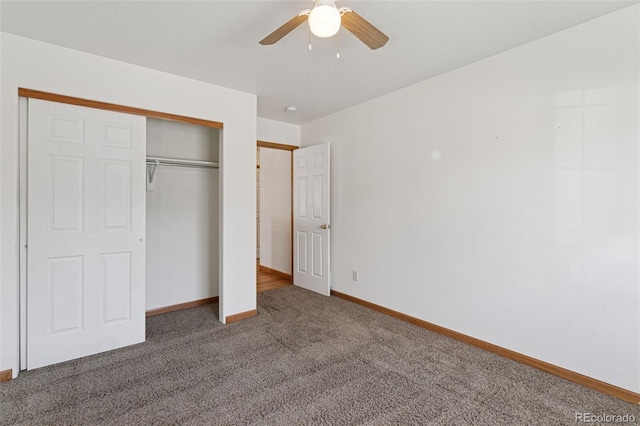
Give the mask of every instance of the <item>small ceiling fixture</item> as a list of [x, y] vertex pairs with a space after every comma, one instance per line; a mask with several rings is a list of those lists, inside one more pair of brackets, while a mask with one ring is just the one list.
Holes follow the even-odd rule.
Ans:
[[297, 110], [295, 106], [288, 106], [285, 108], [285, 112], [296, 112]]
[[330, 37], [338, 33], [341, 26], [343, 26], [356, 37], [373, 50], [377, 49], [385, 45], [390, 38], [350, 8], [342, 7], [339, 10], [335, 4], [335, 0], [314, 0], [314, 8], [304, 10], [299, 13], [263, 39], [259, 43], [263, 45], [271, 45], [277, 42], [304, 22], [308, 21], [310, 32], [317, 36], [324, 38]]

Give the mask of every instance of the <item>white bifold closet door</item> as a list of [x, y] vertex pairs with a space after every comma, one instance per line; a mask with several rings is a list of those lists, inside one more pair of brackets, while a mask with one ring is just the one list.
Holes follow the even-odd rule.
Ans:
[[145, 117], [31, 99], [28, 103], [28, 148], [27, 315], [27, 368], [31, 369], [141, 342], [145, 340], [145, 252], [144, 243], [145, 221]]

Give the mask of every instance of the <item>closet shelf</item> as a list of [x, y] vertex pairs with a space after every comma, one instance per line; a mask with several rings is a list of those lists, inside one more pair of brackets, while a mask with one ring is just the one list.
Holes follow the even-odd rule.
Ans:
[[160, 165], [175, 166], [190, 167], [213, 168], [218, 168], [220, 163], [216, 162], [192, 160], [176, 159], [172, 158], [156, 157], [146, 157], [146, 165]]

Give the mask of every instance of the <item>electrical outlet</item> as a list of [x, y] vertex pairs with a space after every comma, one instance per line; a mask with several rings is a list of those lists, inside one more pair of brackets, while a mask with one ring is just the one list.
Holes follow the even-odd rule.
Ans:
[[358, 271], [354, 270], [352, 272], [352, 280], [355, 282], [359, 281], [358, 280]]

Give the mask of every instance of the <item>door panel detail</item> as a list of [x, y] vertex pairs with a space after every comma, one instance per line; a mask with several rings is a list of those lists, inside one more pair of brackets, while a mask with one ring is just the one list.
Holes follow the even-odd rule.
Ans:
[[103, 146], [127, 149], [131, 149], [132, 137], [132, 129], [130, 125], [127, 125], [115, 123], [105, 123], [105, 138]]
[[83, 256], [72, 256], [70, 257], [52, 258], [48, 259], [49, 266], [48, 271], [48, 289], [51, 335], [82, 329], [83, 305]]
[[321, 278], [323, 277], [323, 261], [322, 257], [323, 239], [323, 235], [319, 233], [313, 233], [312, 238], [312, 254], [311, 258], [313, 267], [312, 268], [312, 273], [314, 277]]
[[102, 162], [103, 174], [102, 190], [103, 194], [102, 205], [102, 221], [104, 229], [126, 229], [130, 227], [131, 211], [131, 163], [127, 161], [106, 160]]
[[63, 142], [79, 144], [84, 144], [84, 121], [82, 118], [50, 114], [48, 117], [48, 127], [49, 131], [48, 136], [48, 140], [55, 142]]
[[298, 237], [297, 240], [299, 249], [297, 259], [297, 269], [299, 272], [306, 273], [308, 272], [307, 259], [308, 259], [307, 252], [307, 233], [300, 231], [297, 233]]
[[102, 266], [101, 270], [102, 280], [102, 286], [104, 290], [104, 313], [103, 322], [107, 323], [115, 321], [128, 320], [130, 316], [131, 288], [131, 252], [125, 252], [123, 253], [116, 253], [102, 254]]
[[298, 204], [298, 215], [301, 219], [307, 217], [307, 177], [302, 177], [298, 179], [298, 198], [300, 201]]
[[50, 172], [49, 182], [50, 186], [49, 197], [50, 195], [50, 231], [55, 232], [82, 231], [83, 227], [84, 205], [84, 168], [83, 159], [79, 158], [58, 156], [50, 156], [49, 166]]
[[323, 176], [317, 176], [313, 176], [312, 198], [313, 206], [313, 219], [323, 219]]

